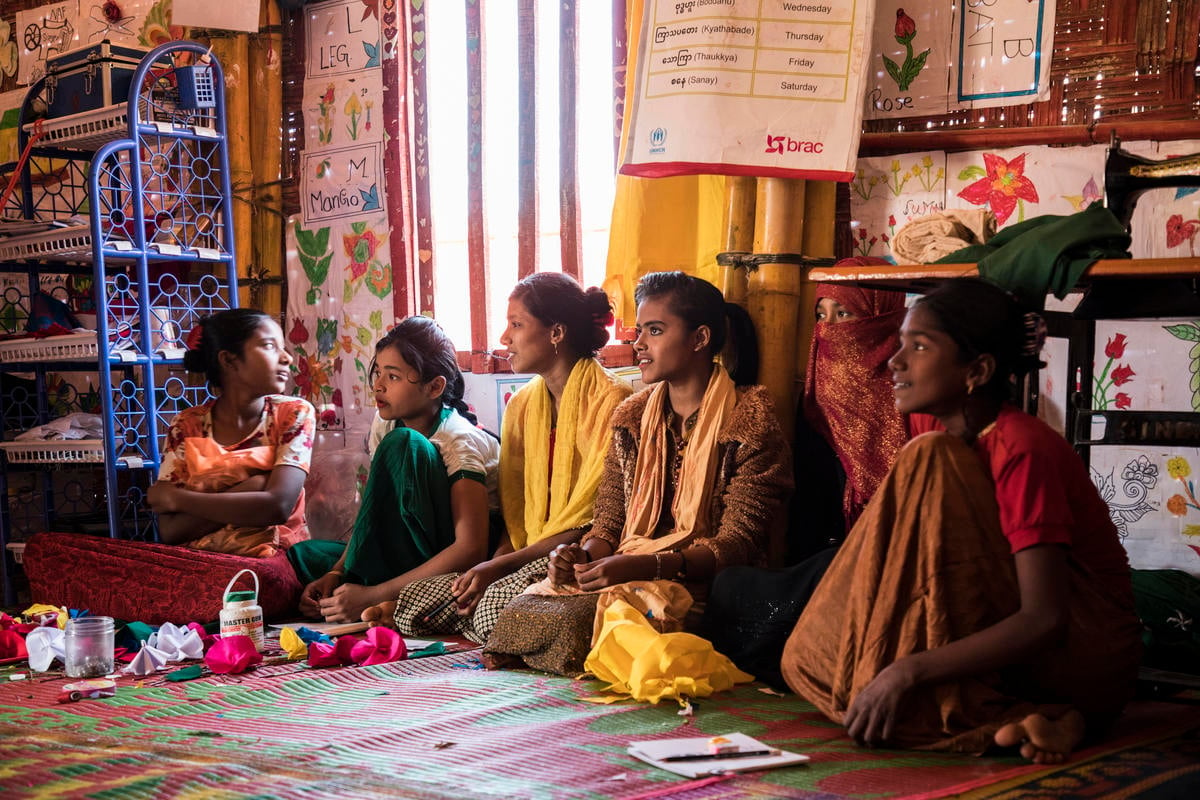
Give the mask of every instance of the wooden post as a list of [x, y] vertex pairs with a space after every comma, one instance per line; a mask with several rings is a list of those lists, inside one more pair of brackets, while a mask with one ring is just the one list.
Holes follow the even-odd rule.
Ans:
[[[724, 227], [726, 234], [724, 250], [728, 252], [750, 252], [754, 245], [754, 232], [756, 191], [756, 178], [749, 176], [726, 177], [725, 197], [726, 201]], [[728, 266], [722, 268], [721, 289], [727, 301], [739, 304], [745, 307], [747, 299], [747, 274], [744, 268]]]
[[[759, 381], [770, 393], [786, 437], [790, 442], [793, 432], [795, 404], [794, 372], [797, 361], [797, 328], [802, 270], [797, 264], [761, 264], [749, 274], [747, 308], [758, 332], [761, 356]], [[757, 184], [753, 249], [756, 255], [800, 253], [803, 245], [806, 182], [802, 180], [775, 178], [759, 178]]]
[[283, 314], [283, 225], [281, 192], [282, 166], [282, 119], [283, 103], [281, 18], [276, 0], [261, 0], [260, 32], [251, 37], [249, 44], [249, 66], [255, 88], [255, 113], [250, 116], [250, 146], [253, 153], [252, 234], [253, 250], [241, 252], [245, 272], [252, 278], [264, 282], [250, 285], [249, 304], [277, 317]]
[[[253, 259], [251, 188], [254, 181], [251, 154], [250, 84], [249, 63], [249, 37], [244, 32], [222, 36], [212, 36], [211, 47], [223, 66], [225, 78], [226, 124], [231, 183], [233, 192], [232, 218], [236, 252], [241, 262], [237, 265], [239, 276], [244, 277], [248, 274], [245, 266]], [[239, 291], [239, 305], [249, 305], [252, 299], [247, 287]]]

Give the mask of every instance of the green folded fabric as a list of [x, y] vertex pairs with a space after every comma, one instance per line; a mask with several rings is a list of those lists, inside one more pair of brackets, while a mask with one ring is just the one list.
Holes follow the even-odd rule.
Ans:
[[963, 248], [940, 259], [938, 263], [976, 263], [981, 276], [1012, 292], [1026, 307], [1041, 310], [1044, 306], [1046, 295], [1052, 293], [1061, 300], [1073, 289], [1086, 268], [1097, 260], [1131, 258], [1128, 248], [1132, 239], [1124, 226], [1101, 202], [1095, 202], [1084, 211], [1069, 216], [1043, 215], [1003, 229], [985, 244]]

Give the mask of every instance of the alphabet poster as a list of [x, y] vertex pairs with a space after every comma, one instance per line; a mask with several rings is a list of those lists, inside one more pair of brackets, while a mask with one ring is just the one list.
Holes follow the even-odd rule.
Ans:
[[874, 3], [849, 0], [645, 0], [623, 173], [650, 177], [699, 173], [773, 176], [848, 181], [853, 177], [861, 127], [864, 74]]
[[380, 23], [377, 3], [367, 3], [362, 0], [334, 0], [306, 6], [306, 77], [311, 80], [354, 74], [366, 69], [380, 67]]
[[961, 109], [993, 107], [1045, 100], [1048, 96], [1055, 13], [1054, 0], [969, 0], [954, 4], [929, 0], [877, 0], [865, 100], [866, 118], [917, 117], [942, 114]]
[[41, 6], [35, 9], [16, 12], [14, 38], [20, 49], [17, 84], [28, 85], [45, 75], [47, 61], [67, 51], [91, 45], [104, 40], [125, 46], [151, 48], [168, 40], [182, 38], [184, 31], [171, 23], [171, 0], [68, 0]]

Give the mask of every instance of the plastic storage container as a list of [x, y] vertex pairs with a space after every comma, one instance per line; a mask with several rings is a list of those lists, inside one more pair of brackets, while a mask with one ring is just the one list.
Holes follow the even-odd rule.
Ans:
[[114, 650], [114, 620], [110, 617], [98, 616], [72, 619], [66, 623], [64, 643], [66, 676], [76, 678], [90, 678], [107, 676], [115, 671]]

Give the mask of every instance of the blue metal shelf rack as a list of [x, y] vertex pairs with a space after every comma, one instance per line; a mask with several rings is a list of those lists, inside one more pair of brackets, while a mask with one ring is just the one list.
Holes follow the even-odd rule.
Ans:
[[[90, 513], [92, 526], [115, 538], [157, 539], [154, 520], [144, 504], [145, 491], [160, 465], [160, 442], [176, 412], [207, 399], [207, 389], [187, 384], [180, 372], [185, 335], [203, 316], [238, 304], [222, 66], [202, 44], [179, 41], [163, 44], [147, 54], [135, 70], [128, 99], [120, 104], [55, 119], [37, 119], [37, 109], [48, 107], [46, 78], [29, 87], [21, 110], [20, 147], [33, 140], [31, 156], [19, 174], [20, 193], [0, 214], [0, 334], [22, 331], [39, 290], [65, 300], [90, 282], [90, 303], [96, 313], [95, 340], [85, 337], [85, 354], [55, 346], [55, 338], [43, 339], [44, 348], [0, 342], [0, 515], [0, 555], [4, 560], [4, 602], [13, 603], [17, 565], [7, 545]], [[69, 411], [95, 409], [97, 399], [104, 426], [102, 441], [32, 449], [10, 441], [18, 433]], [[95, 392], [80, 392], [60, 376], [90, 374]], [[44, 223], [44, 229], [2, 236], [16, 216], [20, 223]]]

